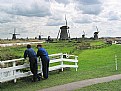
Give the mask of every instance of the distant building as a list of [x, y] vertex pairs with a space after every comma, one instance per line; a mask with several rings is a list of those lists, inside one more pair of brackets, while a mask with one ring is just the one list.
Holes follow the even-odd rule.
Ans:
[[94, 32], [94, 40], [97, 40], [98, 38], [98, 33], [100, 32]]
[[63, 40], [69, 39], [69, 33], [68, 35], [69, 29], [68, 31], [69, 27], [67, 26], [63, 26], [59, 28], [61, 29], [60, 35], [60, 39]]
[[58, 33], [57, 40], [60, 34], [60, 38], [59, 39], [61, 40], [65, 40], [70, 39], [69, 27], [67, 26], [67, 22], [66, 17], [65, 15], [66, 25], [61, 27], [60, 28], [60, 29]]
[[98, 35], [99, 31], [98, 32], [98, 27], [96, 26], [97, 31], [95, 32], [94, 33], [94, 40], [97, 40], [98, 39]]

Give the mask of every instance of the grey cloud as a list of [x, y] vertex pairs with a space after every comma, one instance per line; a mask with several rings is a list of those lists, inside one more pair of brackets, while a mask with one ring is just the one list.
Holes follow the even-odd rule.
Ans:
[[55, 26], [64, 25], [65, 23], [65, 16], [64, 16], [61, 14], [55, 14], [51, 16], [50, 16], [46, 25], [49, 26]]
[[115, 12], [111, 11], [112, 12], [109, 12], [108, 16], [108, 20], [120, 20], [120, 16]]
[[76, 7], [77, 9], [82, 11], [83, 14], [90, 14], [97, 15], [101, 13], [103, 9], [102, 7], [102, 3], [98, 0], [78, 0], [77, 4], [76, 2]]
[[100, 4], [96, 4], [94, 5], [87, 5], [82, 7], [82, 12], [85, 14], [92, 14], [97, 15], [101, 13], [102, 9], [101, 5]]
[[98, 0], [78, 0], [78, 2], [85, 5], [86, 3], [87, 5], [94, 4], [98, 4], [102, 3]]
[[91, 23], [92, 21], [92, 19], [88, 16], [85, 16], [81, 17], [80, 18], [78, 17], [73, 19], [75, 23], [82, 23], [80, 24]]
[[68, 0], [54, 0], [59, 3], [66, 4], [70, 3], [70, 1]]
[[0, 22], [1, 24], [11, 22], [10, 20], [3, 19], [2, 21], [0, 18]]
[[55, 26], [64, 25], [65, 22], [63, 22], [59, 20], [58, 21], [56, 20], [49, 20], [46, 25], [49, 26]]
[[56, 26], [63, 25], [65, 23], [57, 22], [49, 22], [45, 25], [50, 26]]
[[1, 24], [6, 23], [12, 22], [16, 22], [16, 17], [11, 15], [6, 14], [0, 11], [1, 15], [0, 13], [0, 22]]
[[44, 4], [33, 3], [29, 6], [22, 4], [18, 4], [12, 7], [10, 8], [12, 9], [7, 9], [6, 11], [7, 13], [16, 15], [25, 16], [32, 17], [33, 16], [38, 17], [42, 17], [51, 15], [50, 9], [49, 8], [49, 4], [48, 3]]

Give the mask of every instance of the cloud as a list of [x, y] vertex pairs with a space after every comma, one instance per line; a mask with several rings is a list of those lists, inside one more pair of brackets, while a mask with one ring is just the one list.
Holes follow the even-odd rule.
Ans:
[[33, 2], [29, 4], [22, 3], [16, 4], [16, 3], [10, 7], [9, 6], [10, 9], [7, 8], [5, 11], [6, 12], [9, 14], [17, 15], [31, 17], [36, 16], [34, 17], [39, 17], [50, 16], [51, 14], [49, 4], [50, 3], [44, 1], [42, 2]]
[[64, 22], [57, 20], [59, 21], [50, 20], [49, 23], [48, 21], [46, 25], [49, 26], [55, 26], [64, 25]]
[[[0, 0], [0, 31], [1, 35], [3, 31], [4, 34], [6, 31], [11, 32], [13, 32], [14, 27], [16, 28], [18, 33], [21, 33], [20, 37], [30, 37], [29, 34], [32, 37], [38, 36], [38, 34], [40, 31], [46, 36], [50, 35], [53, 37], [58, 30], [59, 28], [59, 26], [65, 25], [65, 20], [64, 18], [65, 14], [67, 15], [68, 25], [70, 27], [70, 31], [73, 37], [78, 36], [80, 37], [80, 34], [78, 33], [82, 33], [82, 30], [85, 30], [87, 32], [88, 36], [92, 37], [93, 35], [93, 30], [95, 30], [95, 28], [92, 29], [93, 25], [95, 26], [99, 26], [100, 32], [99, 36], [105, 36], [120, 35], [121, 33], [120, 34], [121, 27], [119, 27], [121, 23], [120, 18], [121, 20], [121, 14], [120, 10], [121, 6], [120, 0]], [[107, 31], [111, 29], [115, 31], [112, 32], [116, 32], [115, 34], [109, 31]], [[22, 33], [22, 32], [24, 32], [23, 36]], [[57, 30], [56, 32], [53, 30]], [[4, 37], [7, 38], [7, 36]], [[80, 29], [81, 27], [81, 31]], [[75, 31], [76, 29], [76, 33]], [[117, 31], [118, 29], [118, 33]], [[51, 30], [51, 34], [50, 32]]]
[[91, 23], [92, 21], [91, 17], [87, 16], [89, 15], [81, 16], [80, 14], [80, 16], [73, 18], [73, 20], [75, 23], [79, 23], [83, 24], [87, 23]]
[[102, 7], [102, 3], [98, 0], [78, 0], [76, 3], [76, 8], [80, 10], [79, 11], [81, 10], [83, 14], [89, 14], [96, 15], [100, 14], [103, 9]]
[[0, 11], [1, 15], [0, 13], [0, 22], [1, 24], [6, 23], [12, 22], [16, 22], [16, 16], [15, 16], [8, 14], [5, 13]]
[[48, 20], [46, 25], [49, 26], [57, 26], [64, 25], [64, 20], [62, 15], [60, 14], [57, 14], [50, 16]]
[[[101, 13], [102, 9], [101, 5], [97, 4], [99, 5], [96, 4], [94, 5], [90, 5], [82, 6], [81, 10], [82, 8], [82, 13], [85, 14], [90, 14], [97, 15]], [[85, 9], [85, 7], [86, 7], [86, 8]]]
[[89, 5], [92, 4], [90, 5], [94, 4], [98, 4], [102, 3], [98, 0], [77, 0], [78, 2], [84, 5]]
[[68, 0], [55, 0], [56, 2], [64, 4], [69, 4], [71, 2]]
[[108, 20], [120, 20], [120, 16], [118, 15], [119, 14], [113, 11], [110, 11], [108, 15]]

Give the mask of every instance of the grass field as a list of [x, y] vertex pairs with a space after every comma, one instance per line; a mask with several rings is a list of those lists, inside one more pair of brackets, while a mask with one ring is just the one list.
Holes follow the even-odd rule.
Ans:
[[[22, 79], [17, 81], [17, 83], [15, 84], [11, 82], [2, 84], [2, 86], [1, 90], [4, 91], [33, 91], [38, 90], [40, 89], [49, 87], [62, 84], [76, 81], [93, 78], [100, 77], [102, 77], [117, 74], [121, 73], [121, 50], [121, 46], [119, 45], [112, 45], [112, 46], [100, 49], [96, 49], [82, 50], [75, 50], [75, 46], [79, 44], [67, 43], [69, 44], [63, 43], [64, 44], [59, 43], [55, 44], [47, 43], [49, 44], [44, 44], [44, 46], [50, 54], [54, 53], [58, 53], [62, 52], [65, 53], [70, 53], [70, 52], [74, 54], [78, 55], [78, 61], [79, 59], [78, 65], [79, 67], [77, 73], [74, 68], [66, 70], [63, 72], [53, 72], [49, 73], [49, 79], [34, 83], [31, 83], [29, 78]], [[17, 55], [21, 57], [22, 57], [23, 53], [23, 52], [25, 49], [25, 47], [23, 47], [19, 46], [21, 47], [17, 49]], [[118, 61], [118, 67], [119, 65], [118, 71], [115, 70], [115, 54], [117, 55]], [[34, 45], [34, 49], [37, 50], [35, 47]], [[91, 90], [94, 91], [96, 90]], [[12, 50], [11, 48], [10, 50]], [[99, 91], [101, 91], [100, 89]]]

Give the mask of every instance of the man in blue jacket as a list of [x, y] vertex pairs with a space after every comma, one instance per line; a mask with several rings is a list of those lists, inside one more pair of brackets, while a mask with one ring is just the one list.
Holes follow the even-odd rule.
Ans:
[[37, 79], [37, 77], [39, 81], [40, 79], [40, 77], [38, 75], [38, 71], [37, 58], [36, 52], [31, 48], [31, 44], [30, 46], [28, 43], [27, 48], [24, 53], [24, 58], [27, 59], [25, 58], [29, 57], [30, 67], [30, 69], [33, 75], [33, 81], [34, 83]]
[[48, 53], [44, 48], [43, 49], [41, 44], [40, 44], [38, 45], [37, 46], [38, 50], [37, 53], [37, 57], [40, 57], [42, 62], [42, 66], [43, 76], [44, 78], [42, 79], [47, 79], [48, 77], [49, 67], [49, 63], [50, 59], [49, 58]]

